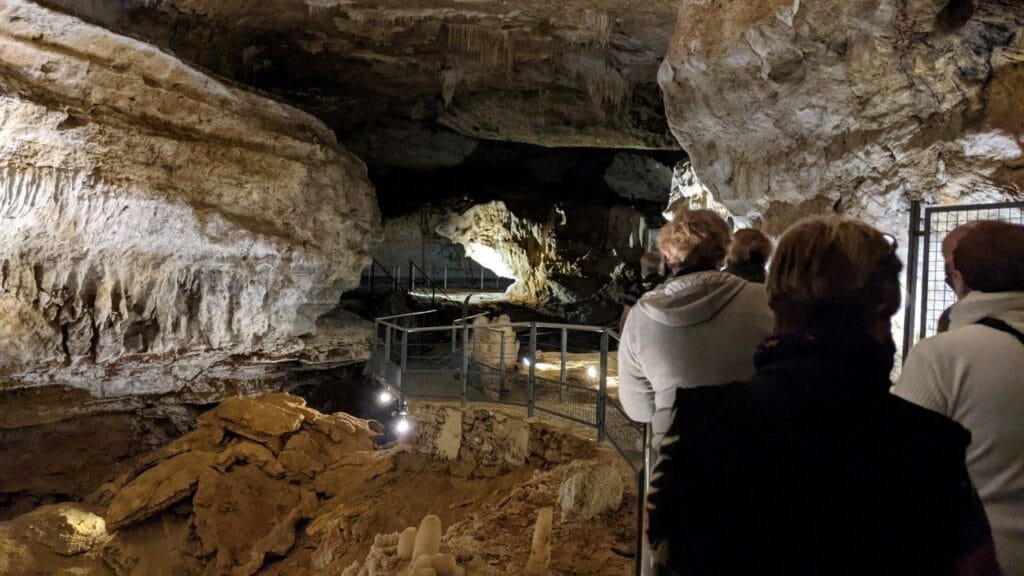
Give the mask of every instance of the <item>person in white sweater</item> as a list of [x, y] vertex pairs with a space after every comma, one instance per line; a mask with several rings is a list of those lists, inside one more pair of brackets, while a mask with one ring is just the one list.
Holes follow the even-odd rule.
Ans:
[[901, 397], [953, 419], [971, 432], [972, 440], [967, 452], [968, 469], [988, 515], [999, 561], [1007, 576], [1024, 576], [1024, 227], [996, 221], [985, 221], [973, 225], [946, 243], [948, 281], [961, 299], [950, 310], [950, 330], [922, 341], [911, 350], [893, 392]]
[[771, 333], [774, 321], [763, 284], [755, 284], [719, 270], [729, 249], [731, 233], [727, 224], [719, 215], [709, 210], [680, 211], [660, 233], [657, 244], [673, 276], [640, 299], [626, 320], [619, 350], [619, 397], [626, 414], [637, 422], [651, 422], [654, 447], [658, 445], [668, 427], [676, 389], [711, 385], [749, 378], [755, 374], [753, 356], [760, 341]]

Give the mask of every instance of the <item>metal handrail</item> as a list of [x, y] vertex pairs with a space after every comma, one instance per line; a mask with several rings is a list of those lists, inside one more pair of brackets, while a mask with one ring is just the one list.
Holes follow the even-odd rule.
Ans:
[[431, 295], [431, 303], [433, 304], [439, 291], [446, 298], [444, 299], [451, 301], [452, 297], [431, 278], [428, 273], [419, 266], [413, 260], [409, 259], [409, 292], [414, 291], [416, 282], [415, 272], [418, 271], [422, 277], [426, 280], [432, 290]]
[[399, 283], [391, 273], [379, 262], [375, 258], [371, 258], [371, 264], [368, 273], [368, 286], [371, 293], [373, 292], [375, 273], [375, 268], [379, 268], [390, 281], [391, 288], [395, 289], [399, 287]]
[[[492, 329], [513, 328], [529, 328], [535, 326], [540, 329], [561, 329], [581, 331], [595, 333], [607, 333], [618, 342], [620, 335], [612, 330], [601, 326], [558, 323], [534, 322], [511, 322], [509, 323], [488, 324], [487, 327]], [[447, 331], [453, 328], [451, 325], [440, 325], [420, 327], [402, 327], [393, 325], [394, 328], [413, 333], [418, 332], [441, 331]], [[388, 323], [381, 322], [383, 325]]]
[[436, 309], [432, 309], [430, 310], [399, 314], [377, 318], [375, 321], [376, 323], [387, 324], [387, 323], [382, 321], [398, 318], [407, 317], [430, 314], [436, 312]]
[[481, 312], [476, 314], [475, 314], [461, 318], [455, 319], [453, 323], [457, 324], [465, 322], [476, 317], [485, 316], [490, 314], [487, 312]]

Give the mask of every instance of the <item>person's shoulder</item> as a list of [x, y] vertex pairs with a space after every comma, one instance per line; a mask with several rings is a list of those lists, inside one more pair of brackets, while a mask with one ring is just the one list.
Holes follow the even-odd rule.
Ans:
[[911, 349], [908, 355], [908, 361], [926, 361], [935, 363], [951, 361], [963, 356], [965, 352], [978, 346], [984, 347], [992, 335], [992, 330], [982, 325], [972, 324], [959, 326], [942, 333], [934, 335], [919, 341]]
[[888, 407], [887, 415], [892, 425], [898, 428], [902, 437], [910, 441], [917, 441], [923, 446], [963, 451], [970, 442], [971, 438], [970, 432], [961, 425], [941, 414], [920, 406], [896, 395], [890, 395], [886, 397]]

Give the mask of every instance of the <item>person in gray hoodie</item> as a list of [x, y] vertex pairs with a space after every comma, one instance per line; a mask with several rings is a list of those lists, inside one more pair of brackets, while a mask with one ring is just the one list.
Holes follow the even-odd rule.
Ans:
[[626, 320], [619, 348], [619, 399], [627, 415], [637, 422], [651, 422], [654, 448], [658, 446], [668, 428], [676, 389], [713, 385], [752, 377], [756, 373], [753, 357], [759, 343], [772, 332], [774, 320], [763, 284], [751, 283], [734, 275], [718, 271], [729, 249], [731, 233], [727, 223], [711, 210], [678, 211], [672, 222], [661, 230], [658, 246], [673, 277], [641, 298]]

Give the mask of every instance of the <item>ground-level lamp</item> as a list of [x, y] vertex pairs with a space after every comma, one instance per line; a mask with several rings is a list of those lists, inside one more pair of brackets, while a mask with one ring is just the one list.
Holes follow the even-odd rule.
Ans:
[[395, 423], [395, 430], [398, 435], [404, 435], [410, 431], [412, 427], [412, 422], [407, 413], [404, 411], [399, 412], [398, 417]]

